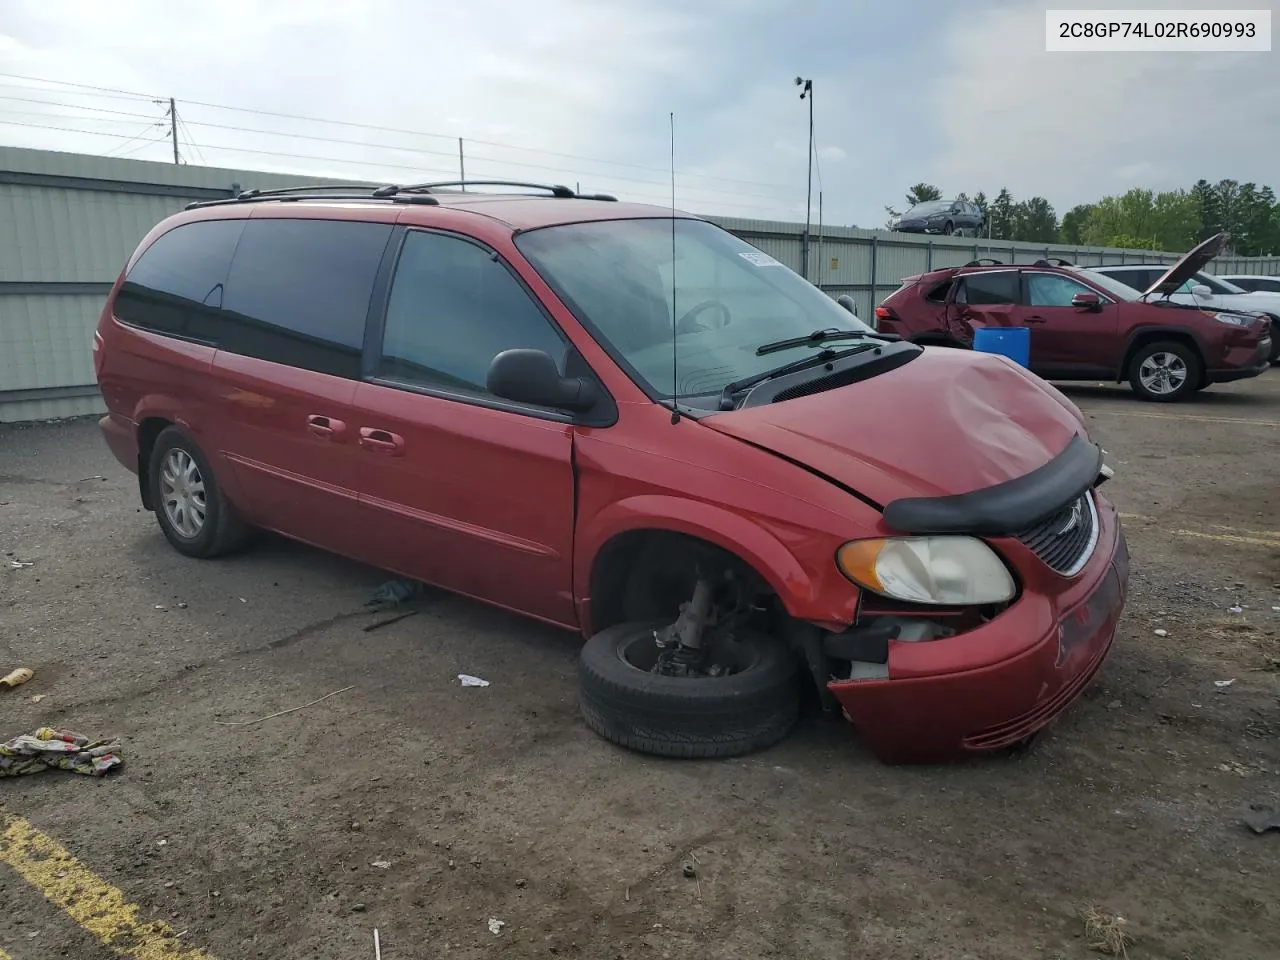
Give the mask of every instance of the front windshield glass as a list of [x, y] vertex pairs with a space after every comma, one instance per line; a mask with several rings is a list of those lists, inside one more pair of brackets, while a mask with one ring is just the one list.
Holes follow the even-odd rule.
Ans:
[[1102, 288], [1115, 298], [1124, 301], [1135, 301], [1141, 298], [1141, 292], [1106, 274], [1101, 273], [1086, 269], [1079, 269], [1078, 272], [1084, 276], [1091, 282]]
[[931, 201], [914, 205], [902, 217], [920, 217], [948, 211], [952, 203], [945, 201]]
[[[516, 245], [583, 324], [629, 368], [634, 377], [656, 397], [718, 395], [725, 385], [803, 358], [819, 348], [808, 343], [757, 356], [760, 345], [825, 329], [871, 335], [871, 329], [825, 294], [773, 258], [709, 222], [676, 218], [661, 218], [599, 221], [542, 228], [518, 235]], [[673, 318], [676, 330], [677, 382], [673, 383]], [[856, 345], [862, 337], [854, 336], [825, 346]]]

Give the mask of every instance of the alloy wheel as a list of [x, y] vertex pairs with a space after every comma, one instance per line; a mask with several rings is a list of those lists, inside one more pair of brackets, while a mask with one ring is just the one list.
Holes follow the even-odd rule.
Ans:
[[193, 539], [199, 535], [204, 526], [207, 510], [207, 503], [204, 479], [196, 462], [187, 451], [180, 448], [173, 448], [166, 455], [160, 469], [160, 492], [162, 505], [167, 519], [175, 531], [183, 537]]
[[1152, 354], [1144, 359], [1139, 370], [1139, 378], [1144, 388], [1152, 394], [1165, 396], [1178, 392], [1185, 384], [1189, 375], [1188, 367], [1184, 360], [1176, 354], [1161, 351]]

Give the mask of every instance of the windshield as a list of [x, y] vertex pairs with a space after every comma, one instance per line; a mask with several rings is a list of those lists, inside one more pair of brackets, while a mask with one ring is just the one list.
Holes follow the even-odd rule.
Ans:
[[[600, 221], [541, 228], [517, 236], [516, 245], [575, 315], [654, 397], [665, 398], [717, 397], [724, 386], [799, 359], [827, 345], [799, 344], [762, 355], [756, 352], [761, 345], [826, 329], [871, 335], [873, 331], [832, 299], [773, 258], [709, 222], [689, 219], [658, 218]], [[673, 384], [673, 316], [676, 328], [677, 384]]]
[[1115, 298], [1122, 301], [1135, 301], [1141, 298], [1141, 292], [1108, 275], [1079, 267], [1076, 271], [1086, 277], [1091, 282], [1102, 288]]
[[949, 211], [951, 204], [949, 201], [930, 201], [915, 205], [908, 210], [903, 215], [904, 218], [911, 217], [920, 217]]

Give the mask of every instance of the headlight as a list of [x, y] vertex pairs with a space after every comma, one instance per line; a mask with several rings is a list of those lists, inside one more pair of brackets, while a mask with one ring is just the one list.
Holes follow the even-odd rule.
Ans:
[[993, 551], [982, 540], [961, 536], [934, 536], [852, 541], [843, 545], [837, 552], [837, 563], [844, 574], [857, 584], [885, 596], [913, 603], [951, 605], [1000, 603], [1011, 599], [1016, 594], [1016, 586], [1009, 572]]
[[1224, 313], [1217, 313], [1213, 316], [1219, 321], [1230, 325], [1244, 327], [1251, 325], [1252, 318], [1236, 314]]

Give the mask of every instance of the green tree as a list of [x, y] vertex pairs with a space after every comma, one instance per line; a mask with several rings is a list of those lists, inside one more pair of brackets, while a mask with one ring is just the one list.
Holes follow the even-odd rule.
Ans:
[[1199, 213], [1200, 227], [1196, 238], [1198, 243], [1224, 229], [1224, 218], [1221, 204], [1215, 188], [1206, 180], [1200, 178], [1192, 188], [1191, 193]]
[[983, 219], [983, 228], [982, 233], [988, 233], [989, 203], [984, 191], [978, 191], [974, 196], [972, 201], [979, 210]]
[[928, 201], [941, 199], [942, 193], [938, 187], [924, 182], [920, 182], [910, 188], [906, 196], [906, 202], [908, 207]]
[[1059, 240], [1065, 244], [1079, 245], [1084, 243], [1083, 235], [1093, 208], [1093, 204], [1081, 204], [1074, 207], [1063, 216], [1059, 231]]
[[1176, 252], [1187, 251], [1197, 243], [1201, 224], [1198, 205], [1192, 193], [1181, 189], [1155, 194], [1152, 206], [1152, 230], [1148, 236], [1156, 242], [1154, 249]]
[[1012, 212], [1012, 240], [1047, 243], [1056, 240], [1058, 227], [1056, 214], [1052, 206], [1045, 198], [1037, 196], [1014, 205]]
[[1014, 217], [1014, 200], [1007, 188], [1002, 188], [995, 200], [991, 202], [988, 215], [990, 224], [989, 235], [992, 239], [1007, 240], [1013, 239]]

